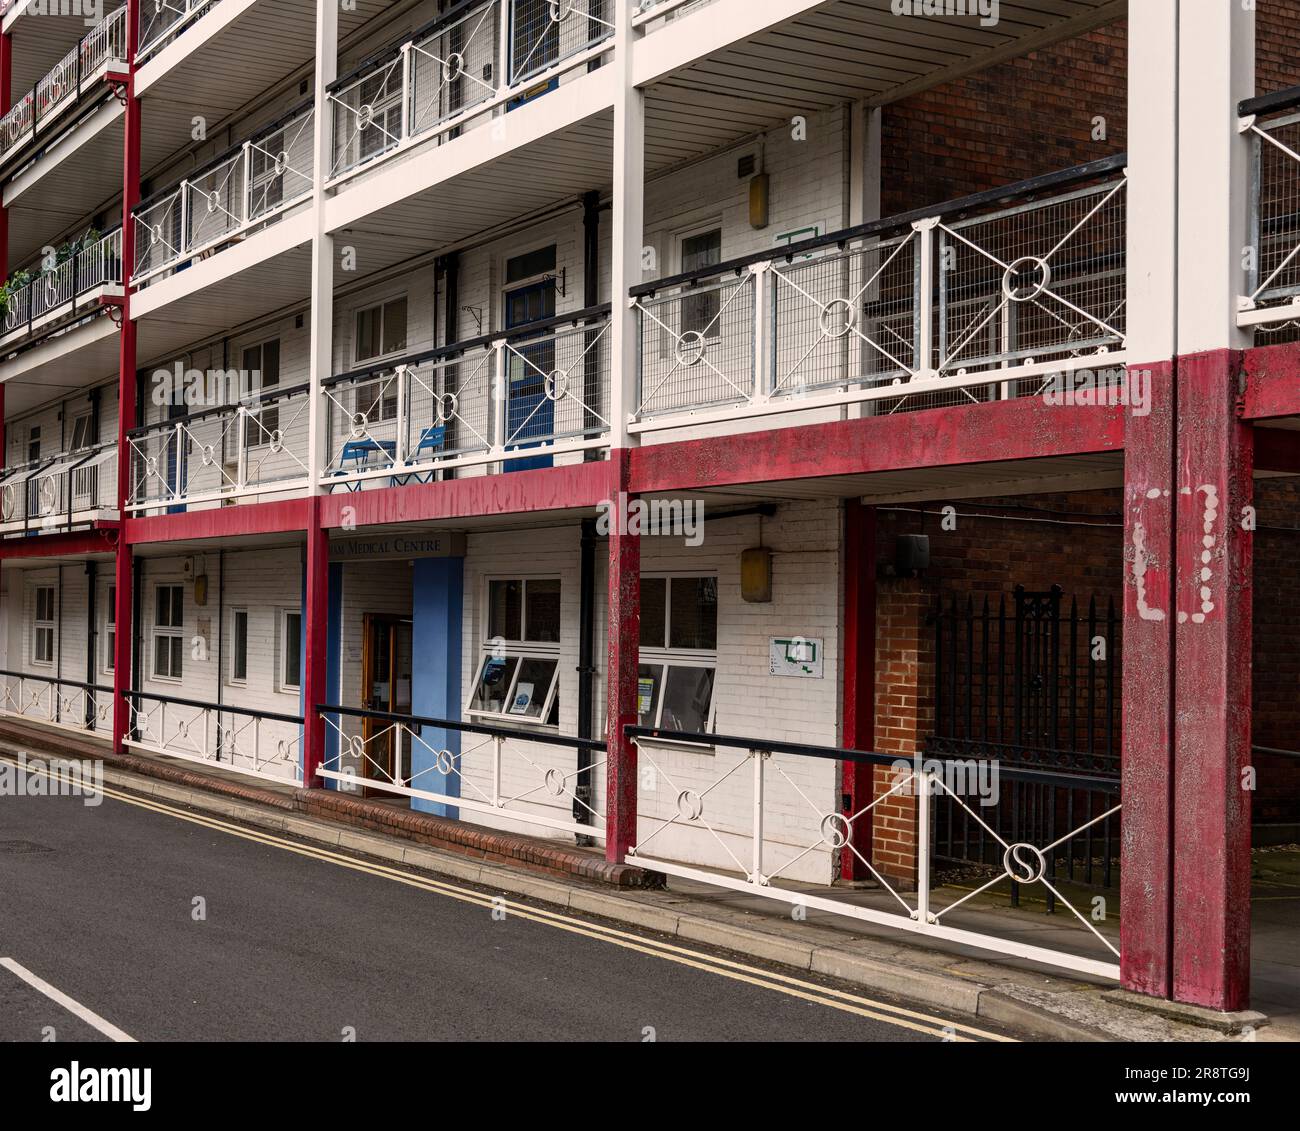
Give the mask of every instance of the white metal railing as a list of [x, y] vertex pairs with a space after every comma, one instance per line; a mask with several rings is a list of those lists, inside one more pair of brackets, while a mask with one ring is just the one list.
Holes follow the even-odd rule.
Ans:
[[992, 210], [970, 206], [918, 220], [886, 221], [807, 242], [777, 259], [747, 260], [633, 289], [641, 329], [636, 429], [667, 426], [662, 419], [681, 415], [740, 416], [852, 401], [889, 400], [935, 394], [979, 399], [972, 390], [984, 386], [984, 396], [1016, 395], [1014, 382], [1074, 368], [1121, 364], [1126, 332], [1125, 177]]
[[220, 0], [141, 0], [139, 7], [137, 61], [141, 61], [186, 29], [193, 21], [216, 5]]
[[0, 715], [24, 719], [78, 731], [103, 731], [111, 729], [113, 688], [81, 683], [38, 674], [0, 670]]
[[639, 0], [633, 19], [633, 27], [648, 34], [668, 25], [675, 20], [709, 5], [714, 0]]
[[609, 49], [613, 32], [612, 15], [602, 0], [489, 0], [462, 13], [459, 9], [353, 75], [345, 76], [331, 88], [333, 155], [329, 178], [340, 178], [400, 148], [429, 138], [443, 139], [482, 116], [501, 113], [549, 89], [559, 75], [591, 63]]
[[1255, 327], [1259, 334], [1275, 334], [1300, 324], [1300, 110], [1286, 105], [1280, 113], [1263, 120], [1251, 113], [1240, 118], [1239, 129], [1253, 141], [1250, 199], [1250, 226], [1245, 291], [1238, 301], [1238, 324]]
[[326, 483], [358, 490], [363, 479], [386, 482], [428, 481], [438, 471], [464, 465], [535, 458], [601, 446], [609, 431], [609, 307], [601, 307], [565, 316], [563, 324], [513, 332], [508, 337], [458, 344], [392, 366], [340, 375], [324, 385], [327, 445]]
[[301, 717], [225, 704], [216, 704], [130, 690], [123, 692], [129, 711], [130, 736], [124, 745], [132, 749], [169, 756], [249, 776], [290, 784], [302, 784], [302, 721]]
[[474, 823], [491, 823], [505, 819], [532, 828], [604, 839], [604, 806], [597, 780], [605, 764], [605, 747], [597, 741], [503, 727], [477, 725], [323, 705], [317, 708], [325, 722], [331, 746], [319, 774], [345, 791], [364, 789], [446, 805], [455, 810], [452, 815]]
[[213, 251], [238, 238], [255, 226], [269, 221], [311, 193], [313, 181], [313, 108], [305, 105], [169, 190], [143, 203], [133, 214], [137, 241], [132, 285], [144, 283], [181, 263]]
[[113, 511], [116, 506], [116, 444], [106, 443], [90, 449], [70, 453], [5, 470], [0, 477], [0, 527], [17, 527], [24, 532], [70, 526], [98, 511]]
[[122, 280], [122, 264], [121, 229], [116, 230], [75, 250], [49, 270], [39, 273], [30, 283], [8, 295], [5, 305], [3, 326], [5, 335], [21, 332], [33, 333], [37, 321], [63, 312], [74, 313], [80, 300], [98, 296], [104, 287], [119, 287]]
[[[993, 766], [995, 779], [1052, 784], [1062, 789], [1105, 790], [1115, 794], [1114, 805], [1047, 844], [1036, 845], [1005, 835], [989, 807], [962, 783], [973, 779], [967, 763], [897, 761], [887, 756], [708, 735], [681, 735], [633, 727], [629, 731], [638, 745], [638, 840], [627, 859], [644, 868], [733, 890], [1103, 977], [1119, 979], [1119, 950], [1066, 895], [1056, 869], [1070, 841], [1119, 816], [1118, 781]], [[964, 894], [936, 883], [932, 871], [935, 799], [943, 799], [997, 846], [998, 862]], [[1041, 925], [1006, 920], [1004, 933], [990, 933], [992, 912], [973, 902], [999, 885], [1039, 886], [1070, 913], [1067, 924], [1082, 925], [1086, 954], [1040, 946]], [[915, 884], [888, 877], [861, 842], [873, 819], [904, 804], [915, 806]], [[891, 775], [877, 796], [853, 813], [839, 812], [832, 774], [820, 792], [811, 783], [807, 766], [819, 763], [831, 770], [844, 759], [891, 768]], [[812, 859], [827, 883], [841, 854], [850, 853], [875, 881], [879, 890], [855, 898], [817, 894], [796, 873]], [[653, 744], [664, 739], [713, 744], [716, 757], [669, 763]], [[908, 819], [893, 813], [895, 828], [911, 827]], [[710, 862], [683, 864], [682, 858]]]
[[22, 97], [0, 121], [0, 161], [6, 160], [45, 128], [48, 123], [79, 101], [82, 93], [95, 84], [115, 65], [125, 68], [127, 49], [127, 7], [123, 5], [106, 16], [88, 33], [48, 72], [39, 80], [33, 90]]
[[127, 437], [131, 456], [128, 507], [132, 510], [203, 503], [286, 490], [305, 483], [309, 474], [307, 461], [310, 389], [304, 384], [276, 392], [266, 391], [241, 403], [217, 406], [139, 427]]

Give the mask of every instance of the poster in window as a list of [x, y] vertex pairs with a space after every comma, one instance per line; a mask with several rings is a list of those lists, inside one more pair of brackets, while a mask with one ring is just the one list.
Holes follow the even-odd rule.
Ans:
[[534, 683], [520, 682], [517, 686], [514, 699], [510, 708], [510, 713], [517, 714], [523, 714], [527, 713], [533, 701], [534, 689]]
[[654, 677], [640, 678], [638, 682], [638, 701], [637, 712], [639, 716], [646, 716], [651, 710], [654, 699], [655, 683]]

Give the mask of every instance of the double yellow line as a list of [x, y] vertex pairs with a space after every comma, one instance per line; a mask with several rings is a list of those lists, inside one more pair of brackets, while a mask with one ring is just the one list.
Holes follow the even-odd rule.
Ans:
[[[523, 919], [819, 1005], [949, 1041], [966, 1042], [979, 1040], [1006, 1042], [1009, 1038], [956, 1022], [710, 954], [706, 954], [628, 932], [377, 863], [360, 860], [323, 847], [304, 844], [104, 787], [103, 794], [116, 800], [235, 837], [399, 883], [486, 909], [504, 909], [509, 917]], [[44, 773], [60, 780], [71, 780], [47, 768]], [[1, 760], [17, 764], [5, 756]]]

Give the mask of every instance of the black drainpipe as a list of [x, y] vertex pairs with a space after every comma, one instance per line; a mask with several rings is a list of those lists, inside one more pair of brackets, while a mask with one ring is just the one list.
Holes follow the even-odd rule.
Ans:
[[217, 661], [216, 700], [218, 712], [217, 731], [217, 762], [221, 762], [223, 733], [221, 727], [221, 709], [224, 703], [224, 573], [225, 551], [222, 547], [218, 552], [218, 620], [216, 628], [217, 652]]
[[[588, 739], [594, 737], [593, 719], [594, 711], [594, 685], [596, 670], [594, 663], [595, 638], [595, 548], [598, 540], [595, 519], [585, 519], [581, 525], [580, 564], [580, 619], [579, 634], [578, 737]], [[589, 771], [592, 763], [592, 751], [581, 747], [577, 752], [578, 773], [573, 807], [574, 821], [590, 825], [593, 789]], [[593, 837], [578, 835], [576, 839], [580, 846], [589, 847], [595, 844]]]
[[[141, 615], [143, 595], [142, 590], [144, 575], [142, 558], [137, 557], [132, 559], [132, 625], [125, 626], [133, 642], [131, 662], [131, 689], [138, 691], [141, 686], [141, 667], [143, 650], [142, 621]], [[133, 726], [130, 731], [130, 739], [138, 740], [138, 730]], [[133, 707], [138, 711], [140, 702], [138, 697], [133, 699]], [[122, 632], [124, 626], [118, 625], [115, 631]]]
[[[92, 687], [96, 685], [96, 664], [98, 635], [97, 628], [97, 561], [90, 560], [85, 563], [88, 590], [87, 609], [87, 660], [86, 683]], [[95, 709], [95, 693], [88, 688], [85, 699], [85, 723], [88, 729], [94, 729], [97, 721]]]
[[60, 686], [57, 681], [61, 679], [63, 674], [62, 665], [64, 586], [64, 568], [61, 562], [57, 568], [57, 611], [56, 615], [55, 684], [53, 694], [54, 713], [56, 722], [61, 721], [60, 696]]

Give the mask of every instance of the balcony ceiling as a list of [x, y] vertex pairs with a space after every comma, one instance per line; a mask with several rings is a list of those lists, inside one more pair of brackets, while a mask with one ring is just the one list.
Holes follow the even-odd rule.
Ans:
[[[13, 21], [11, 36], [12, 40], [13, 94], [15, 98], [28, 91], [60, 61], [91, 28], [83, 16], [51, 13], [35, 15], [24, 12]], [[105, 17], [121, 5], [119, 0], [106, 0], [103, 11]], [[57, 8], [58, 4], [45, 4], [46, 8]]]
[[[1001, 0], [999, 24], [982, 28], [979, 18], [895, 16], [889, 0], [833, 0], [739, 42], [692, 60], [656, 80], [647, 90], [647, 165], [650, 170], [664, 169], [790, 120], [860, 99], [884, 103], [1125, 17], [1128, 0]], [[689, 27], [697, 20], [701, 29], [718, 18], [717, 5], [709, 5], [679, 20], [677, 29], [652, 34], [678, 34], [690, 42]]]
[[564, 201], [576, 202], [587, 191], [609, 189], [613, 148], [612, 113], [604, 110], [501, 156], [489, 165], [475, 167], [369, 215], [336, 232], [336, 244], [356, 247], [359, 270], [364, 274], [386, 269], [423, 252], [448, 250], [458, 243]]
[[63, 395], [69, 395], [116, 376], [119, 370], [120, 342], [119, 332], [107, 314], [102, 314], [25, 351], [0, 366], [0, 379], [4, 382], [6, 418], [11, 419]]

